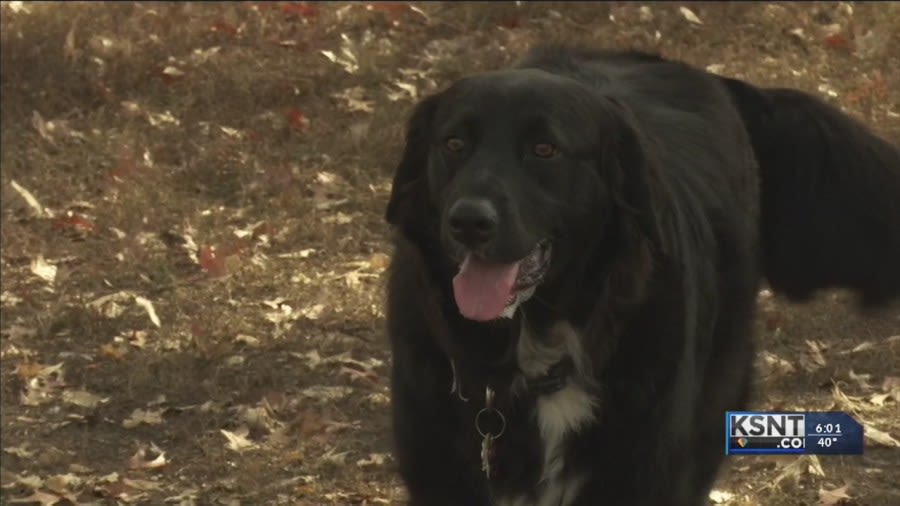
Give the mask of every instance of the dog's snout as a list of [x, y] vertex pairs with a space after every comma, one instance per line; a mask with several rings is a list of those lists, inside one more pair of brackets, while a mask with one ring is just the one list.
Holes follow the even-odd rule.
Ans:
[[473, 248], [483, 245], [493, 237], [499, 225], [499, 216], [495, 207], [489, 200], [482, 198], [463, 198], [456, 201], [449, 210], [448, 219], [451, 234], [458, 241], [468, 247]]

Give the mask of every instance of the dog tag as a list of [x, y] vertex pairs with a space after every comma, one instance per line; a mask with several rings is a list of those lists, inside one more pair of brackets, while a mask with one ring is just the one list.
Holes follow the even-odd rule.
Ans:
[[481, 451], [482, 470], [489, 479], [491, 475], [491, 468], [490, 464], [491, 454], [494, 438], [492, 434], [488, 433], [484, 435], [482, 442]]

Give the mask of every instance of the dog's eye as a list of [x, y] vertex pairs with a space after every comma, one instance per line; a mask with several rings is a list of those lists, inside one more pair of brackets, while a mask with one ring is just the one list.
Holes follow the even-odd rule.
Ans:
[[454, 153], [458, 153], [462, 152], [465, 148], [465, 142], [461, 139], [457, 137], [451, 137], [445, 140], [445, 148], [450, 152]]
[[533, 151], [534, 155], [540, 158], [551, 158], [555, 156], [558, 152], [557, 147], [552, 144], [543, 142], [542, 143], [538, 143], [533, 146]]

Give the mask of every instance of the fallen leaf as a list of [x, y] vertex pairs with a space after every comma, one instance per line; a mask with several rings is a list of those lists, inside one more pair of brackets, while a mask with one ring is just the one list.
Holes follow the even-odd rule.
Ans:
[[349, 452], [336, 452], [335, 448], [330, 448], [327, 452], [318, 458], [319, 464], [325, 464], [339, 466], [345, 466], [346, 458]]
[[290, 108], [285, 112], [289, 126], [293, 129], [301, 131], [306, 131], [309, 127], [309, 120], [298, 108]]
[[26, 362], [18, 365], [14, 371], [15, 374], [21, 379], [26, 381], [43, 374], [47, 367], [45, 365], [37, 363], [30, 363]]
[[141, 307], [147, 312], [148, 316], [153, 324], [157, 327], [161, 326], [160, 320], [155, 311], [155, 309], [151, 301], [143, 297], [139, 296], [135, 296], [134, 301], [137, 305]]
[[129, 417], [123, 420], [122, 424], [124, 428], [129, 429], [134, 428], [142, 424], [153, 425], [157, 425], [163, 423], [162, 410], [146, 410], [138, 408], [133, 411]]
[[853, 381], [863, 390], [871, 390], [873, 387], [868, 383], [871, 379], [871, 374], [865, 373], [857, 374], [851, 369], [848, 374], [849, 378]]
[[42, 255], [38, 255], [38, 257], [33, 260], [30, 267], [32, 273], [47, 282], [52, 284], [56, 277], [58, 269], [57, 266], [47, 263]]
[[687, 7], [681, 6], [679, 9], [679, 11], [686, 20], [692, 23], [697, 24], [704, 24], [695, 13]]
[[319, 318], [322, 314], [325, 308], [324, 304], [316, 304], [304, 308], [299, 310], [299, 314], [311, 320], [315, 320]]
[[315, 385], [305, 389], [300, 392], [303, 396], [322, 401], [330, 401], [343, 398], [353, 392], [352, 387], [340, 386], [335, 386]]
[[385, 453], [370, 453], [368, 458], [358, 460], [355, 464], [359, 467], [381, 466], [389, 459], [389, 455]]
[[870, 425], [864, 423], [864, 437], [877, 444], [888, 447], [900, 447], [900, 442], [888, 433], [875, 428]]
[[374, 110], [374, 101], [367, 98], [367, 90], [361, 86], [355, 86], [339, 92], [333, 93], [331, 97], [342, 101], [342, 105], [350, 112], [357, 112], [372, 113]]
[[11, 180], [10, 184], [15, 191], [22, 197], [37, 217], [43, 217], [48, 215], [47, 211], [39, 202], [30, 191], [18, 184], [15, 180]]
[[820, 487], [818, 494], [819, 496], [819, 506], [834, 506], [842, 503], [846, 499], [852, 499], [850, 495], [847, 494], [847, 489], [849, 485], [845, 485], [842, 487], [831, 490], [826, 490]]
[[813, 372], [825, 366], [827, 362], [823, 354], [825, 347], [822, 343], [814, 340], [805, 340], [808, 350], [800, 356], [800, 365], [808, 372]]
[[731, 502], [734, 498], [734, 494], [723, 490], [714, 489], [710, 491], [708, 496], [709, 500], [714, 504], [725, 504]]
[[[34, 491], [32, 494], [26, 497], [18, 498], [10, 498], [8, 501], [13, 504], [24, 503], [37, 503], [42, 506], [54, 506], [64, 499], [69, 500], [54, 494], [52, 494], [40, 491]], [[77, 502], [73, 502], [74, 505]]]
[[83, 480], [75, 474], [68, 473], [66, 474], [61, 474], [48, 477], [45, 481], [45, 486], [51, 491], [57, 494], [64, 495], [72, 492], [71, 488], [79, 487], [82, 484]]
[[861, 343], [853, 348], [850, 352], [855, 353], [867, 350], [875, 347], [875, 345], [871, 342], [866, 341], [866, 342]]
[[3, 452], [25, 459], [32, 457], [34, 455], [34, 451], [27, 450], [28, 443], [18, 447], [15, 446], [3, 448]]
[[135, 454], [129, 458], [128, 463], [129, 469], [154, 469], [163, 467], [169, 464], [165, 456], [165, 452], [152, 445], [151, 450], [157, 455], [152, 458], [148, 458], [148, 452], [146, 448], [139, 448]]
[[161, 484], [157, 482], [147, 480], [124, 478], [122, 480], [122, 484], [133, 489], [146, 491], [151, 490], [161, 490], [162, 488]]
[[44, 481], [43, 479], [36, 475], [27, 475], [23, 476], [17, 476], [16, 481], [17, 483], [29, 488], [36, 489], [43, 487]]
[[109, 397], [104, 398], [90, 392], [83, 390], [65, 390], [62, 394], [62, 400], [71, 404], [87, 408], [94, 408], [109, 401]]
[[773, 481], [766, 485], [766, 488], [777, 487], [784, 479], [790, 479], [791, 482], [796, 483], [803, 478], [809, 476], [815, 476], [824, 477], [825, 474], [817, 455], [801, 455], [795, 460], [782, 468], [780, 472]]
[[249, 347], [257, 347], [261, 344], [259, 338], [249, 335], [243, 334], [239, 334], [234, 338], [235, 342], [245, 345]]
[[872, 404], [880, 407], [885, 405], [888, 401], [894, 397], [894, 393], [883, 393], [879, 394], [874, 394], [869, 397], [868, 401]]
[[127, 353], [128, 352], [128, 348], [119, 345], [115, 343], [108, 343], [100, 346], [99, 354], [101, 357], [108, 358], [119, 361], [122, 360]]
[[226, 448], [231, 450], [240, 452], [240, 451], [257, 448], [256, 444], [248, 439], [249, 429], [246, 427], [242, 427], [233, 432], [222, 429], [219, 430], [227, 438]]
[[146, 331], [138, 331], [136, 330], [126, 334], [128, 343], [136, 348], [143, 349], [146, 343], [147, 333]]
[[886, 376], [883, 381], [881, 387], [883, 390], [887, 391], [900, 388], [900, 377], [892, 376]]

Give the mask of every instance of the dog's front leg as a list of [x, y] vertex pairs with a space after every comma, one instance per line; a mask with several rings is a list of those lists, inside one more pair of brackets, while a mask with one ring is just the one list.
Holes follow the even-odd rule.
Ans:
[[[471, 420], [462, 420], [455, 403], [463, 402], [450, 392], [450, 382], [440, 382], [445, 387], [433, 392], [429, 386], [438, 386], [428, 380], [410, 381], [410, 376], [402, 370], [406, 365], [401, 357], [395, 357], [392, 391], [392, 410], [395, 447], [394, 454], [400, 473], [409, 493], [411, 506], [489, 506], [490, 502], [476, 449], [470, 444], [465, 444], [466, 439], [462, 431], [471, 424]], [[415, 365], [418, 375], [427, 374], [428, 365], [424, 363], [420, 361]]]

